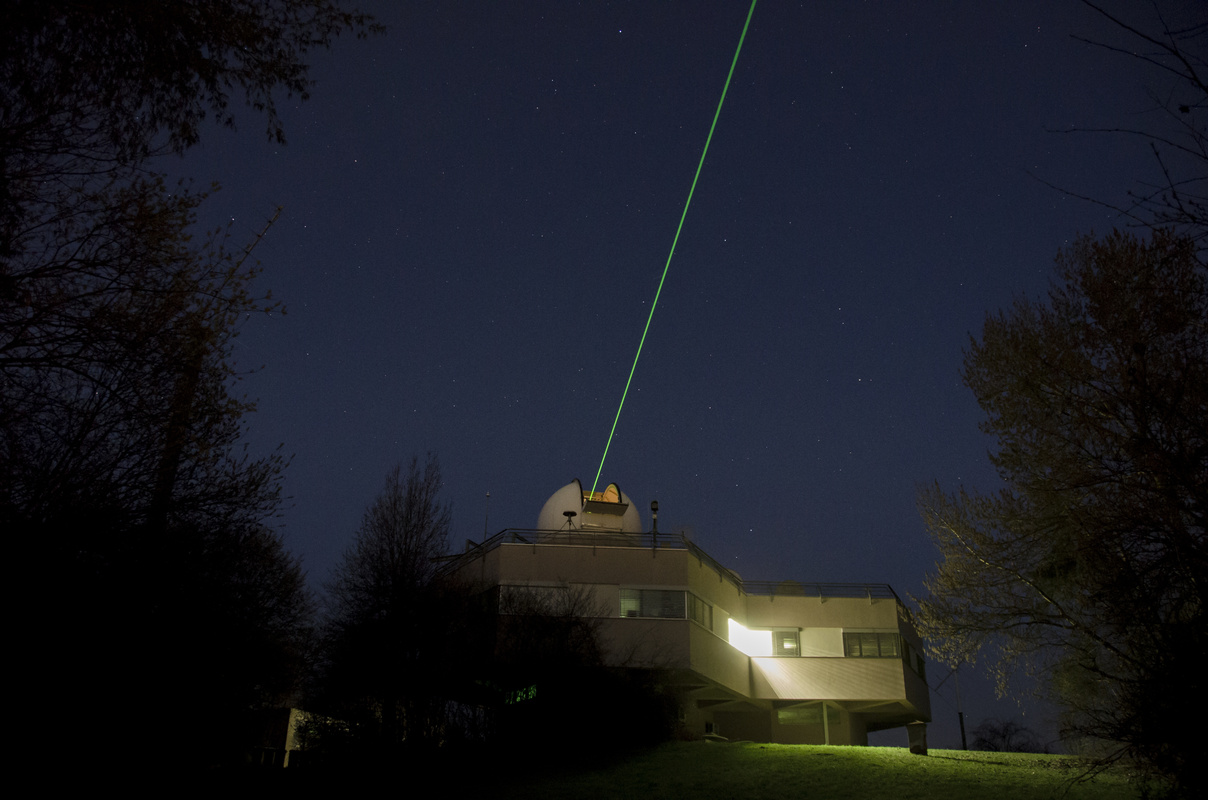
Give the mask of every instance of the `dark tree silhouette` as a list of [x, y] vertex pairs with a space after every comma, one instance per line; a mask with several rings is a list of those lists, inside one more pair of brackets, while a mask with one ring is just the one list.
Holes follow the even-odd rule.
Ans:
[[[418, 459], [389, 473], [382, 491], [367, 509], [355, 539], [328, 584], [320, 672], [307, 708], [316, 712], [309, 736], [310, 759], [363, 767], [430, 763], [432, 748], [454, 745], [489, 745], [490, 754], [513, 753], [540, 740], [545, 751], [580, 756], [607, 752], [642, 738], [621, 732], [637, 725], [651, 741], [669, 736], [675, 725], [674, 702], [650, 670], [607, 669], [599, 632], [606, 613], [590, 592], [575, 586], [483, 586], [441, 569], [447, 546], [451, 510], [440, 501], [441, 475], [437, 459], [430, 455], [422, 469]], [[602, 739], [585, 753], [578, 740], [550, 739], [550, 734], [581, 709], [584, 686], [615, 712], [595, 727]]]
[[1050, 750], [1039, 739], [1034, 731], [1013, 721], [997, 719], [989, 719], [983, 721], [973, 729], [973, 749], [980, 751], [1036, 753], [1046, 753]]
[[[189, 229], [203, 195], [166, 185], [146, 169], [148, 157], [169, 148], [179, 152], [196, 141], [207, 112], [231, 124], [230, 92], [242, 91], [248, 104], [267, 118], [270, 135], [281, 137], [274, 94], [304, 95], [309, 86], [306, 58], [311, 49], [328, 45], [341, 30], [366, 31], [366, 17], [342, 10], [335, 0], [148, 3], [13, 0], [0, 8], [0, 274], [0, 377], [4, 386], [0, 470], [6, 480], [0, 511], [35, 520], [49, 509], [61, 509], [86, 492], [139, 517], [167, 520], [167, 506], [182, 507], [180, 486], [222, 488], [183, 505], [202, 512], [231, 487], [220, 475], [240, 473], [263, 486], [274, 466], [247, 462], [232, 470], [228, 456], [239, 418], [252, 406], [232, 397], [230, 346], [239, 318], [278, 307], [250, 289], [255, 273], [244, 246], [231, 251], [221, 231], [195, 242]], [[275, 488], [248, 509], [261, 513], [275, 504]], [[190, 474], [196, 465], [221, 463], [222, 469]]]
[[[145, 157], [164, 144], [178, 152], [196, 143], [206, 116], [231, 127], [236, 121], [231, 99], [239, 99], [265, 119], [267, 135], [283, 143], [285, 135], [275, 106], [279, 95], [306, 100], [312, 87], [308, 63], [313, 50], [326, 48], [344, 31], [360, 36], [380, 30], [367, 15], [348, 9], [338, 0], [183, 0], [163, 4], [116, 0], [9, 0], [0, 11], [0, 29], [6, 31], [0, 49], [6, 108], [6, 142], [46, 143], [48, 134], [57, 134], [86, 147], [79, 152], [129, 161]], [[44, 152], [72, 152], [54, 140]]]
[[446, 634], [461, 620], [460, 598], [435, 582], [436, 559], [445, 554], [452, 509], [440, 501], [442, 481], [438, 460], [431, 454], [422, 468], [415, 458], [405, 471], [398, 465], [387, 475], [384, 487], [365, 513], [352, 546], [348, 549], [327, 586], [323, 670], [314, 700], [322, 711], [353, 725], [356, 743], [365, 757], [386, 758], [396, 757], [403, 747], [436, 742], [444, 735], [446, 698], [443, 693], [448, 679], [443, 649]]
[[973, 340], [962, 372], [987, 416], [982, 428], [998, 442], [991, 458], [1006, 487], [995, 494], [947, 493], [937, 486], [920, 494], [920, 510], [943, 559], [925, 583], [930, 594], [920, 602], [920, 625], [939, 658], [953, 664], [985, 657], [997, 668], [1001, 689], [1016, 667], [1043, 678], [1065, 711], [1067, 733], [1113, 744], [1112, 757], [1133, 756], [1198, 792], [1203, 780], [1193, 742], [1170, 732], [1207, 710], [1208, 687], [1199, 664], [1208, 654], [1208, 283], [1208, 273], [1190, 241], [1157, 230], [1148, 243], [1119, 232], [1099, 242], [1083, 239], [1058, 258], [1059, 277], [1045, 306], [1020, 299], [1010, 311], [988, 317], [980, 341]]
[[177, 765], [220, 762], [238, 749], [239, 723], [252, 709], [284, 701], [301, 666], [310, 603], [298, 564], [263, 522], [278, 509], [281, 457], [252, 458], [238, 448], [243, 418], [253, 405], [235, 395], [232, 345], [241, 318], [277, 308], [271, 299], [254, 291], [250, 244], [232, 248], [221, 230], [195, 239], [191, 230], [202, 194], [166, 184], [150, 170], [152, 156], [196, 143], [206, 115], [231, 125], [231, 93], [240, 94], [280, 139], [274, 96], [306, 93], [308, 51], [328, 44], [341, 29], [364, 30], [365, 19], [330, 0], [229, 0], [170, 3], [11, 0], [0, 7], [0, 440], [0, 527], [23, 547], [37, 618], [29, 681], [45, 705], [35, 724], [44, 741], [69, 741], [74, 751], [55, 755], [69, 761], [155, 761]]
[[[481, 661], [490, 684], [509, 693], [489, 698], [494, 748], [524, 750], [541, 741], [544, 752], [566, 762], [606, 758], [623, 749], [654, 744], [671, 738], [678, 732], [678, 702], [669, 687], [669, 674], [647, 662], [640, 669], [617, 663], [617, 652], [608, 656], [601, 638], [604, 620], [613, 615], [586, 586], [564, 585], [535, 587], [499, 586], [493, 646]], [[586, 690], [607, 713], [593, 721], [593, 742], [586, 748], [580, 739], [549, 736], [580, 715]]]

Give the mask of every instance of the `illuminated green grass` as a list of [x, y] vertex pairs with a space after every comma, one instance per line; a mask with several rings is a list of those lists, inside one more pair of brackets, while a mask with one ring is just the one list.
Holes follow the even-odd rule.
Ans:
[[961, 800], [965, 798], [1009, 798], [1013, 800], [1134, 800], [1142, 795], [1140, 788], [1121, 767], [1084, 780], [1085, 763], [1074, 757], [1065, 756], [932, 750], [927, 757], [913, 756], [906, 749], [745, 744], [674, 743], [603, 769], [531, 779], [504, 792], [505, 796], [535, 798], [616, 798], [623, 800], [654, 798], [691, 798], [695, 800], [820, 798], [837, 800], [878, 797], [900, 800]]

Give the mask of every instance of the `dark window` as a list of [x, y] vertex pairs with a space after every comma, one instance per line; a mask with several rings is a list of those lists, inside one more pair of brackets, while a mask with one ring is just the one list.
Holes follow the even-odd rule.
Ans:
[[654, 590], [620, 589], [620, 616], [625, 617], [640, 617], [682, 619], [686, 619], [685, 600], [685, 592], [681, 590]]
[[922, 653], [912, 650], [908, 642], [903, 639], [901, 643], [902, 651], [902, 657], [906, 664], [922, 678], [926, 680], [924, 661]]
[[687, 601], [688, 617], [712, 632], [713, 629], [713, 607], [698, 597], [691, 593], [687, 593]]
[[846, 657], [865, 658], [879, 658], [900, 657], [900, 639], [898, 633], [852, 632], [844, 632], [844, 648]]

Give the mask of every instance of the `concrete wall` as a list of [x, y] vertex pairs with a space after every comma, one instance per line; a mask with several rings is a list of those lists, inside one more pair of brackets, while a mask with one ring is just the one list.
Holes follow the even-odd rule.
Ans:
[[738, 620], [748, 627], [766, 627], [837, 628], [894, 631], [899, 629], [898, 603], [893, 599], [844, 598], [826, 598], [772, 595], [750, 595], [746, 598], [745, 619]]
[[902, 699], [905, 695], [904, 679], [905, 667], [901, 659], [889, 658], [848, 659], [844, 658], [751, 658], [753, 697], [764, 699], [892, 700]]
[[[677, 670], [692, 676], [685, 686], [707, 679], [709, 691], [696, 691], [684, 718], [698, 736], [711, 721], [726, 738], [791, 743], [823, 743], [824, 735], [821, 723], [782, 722], [777, 712], [796, 701], [830, 701], [840, 716], [828, 725], [832, 744], [867, 744], [867, 730], [930, 716], [927, 684], [900, 658], [844, 658], [843, 631], [898, 632], [916, 653], [920, 645], [903, 609], [894, 599], [844, 598], [743, 594], [730, 576], [684, 549], [657, 549], [600, 545], [504, 543], [464, 567], [462, 577], [486, 584], [579, 585], [592, 593], [601, 619], [602, 643], [613, 665]], [[712, 632], [687, 619], [619, 618], [621, 588], [686, 589], [713, 607]], [[802, 657], [748, 657], [728, 643], [730, 617], [749, 628], [799, 628]], [[886, 703], [877, 711], [862, 709], [862, 703]]]
[[692, 637], [696, 632], [707, 633], [689, 620], [655, 619], [623, 619], [616, 616], [601, 620], [600, 637], [610, 666], [656, 669], [690, 669]]
[[752, 678], [751, 659], [723, 640], [698, 625], [690, 623], [691, 660], [690, 665], [691, 669], [730, 690], [747, 697], [752, 696]]
[[833, 705], [829, 709], [828, 723], [825, 727], [820, 721], [803, 724], [783, 724], [776, 709], [722, 710], [710, 714], [715, 733], [733, 741], [749, 740], [785, 744], [820, 744], [867, 746], [867, 731], [861, 715]]
[[688, 584], [687, 562], [696, 560], [685, 550], [568, 545], [549, 546], [503, 543], [489, 554], [498, 560], [497, 576], [505, 576], [508, 583], [521, 583], [529, 581], [553, 581], [655, 587], [683, 587]]

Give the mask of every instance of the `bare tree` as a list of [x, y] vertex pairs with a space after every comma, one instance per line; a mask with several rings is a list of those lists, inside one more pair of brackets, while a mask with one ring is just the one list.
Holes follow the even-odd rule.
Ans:
[[[604, 622], [615, 613], [598, 601], [591, 587], [565, 583], [553, 586], [498, 586], [498, 616], [494, 623], [494, 645], [483, 660], [477, 683], [485, 681], [497, 690], [489, 699], [495, 744], [501, 747], [524, 746], [530, 741], [544, 740], [546, 753], [558, 753], [560, 758], [585, 759], [606, 755], [627, 747], [642, 746], [670, 739], [678, 731], [678, 703], [670, 684], [670, 672], [646, 661], [640, 665], [616, 663], [617, 653], [607, 654], [602, 639]], [[599, 705], [609, 711], [592, 722], [596, 741], [587, 752], [576, 739], [551, 740], [547, 732], [558, 729], [581, 711], [584, 688], [588, 687]]]
[[1150, 79], [1149, 108], [1140, 124], [1099, 129], [1077, 128], [1072, 133], [1105, 133], [1138, 137], [1149, 143], [1157, 170], [1155, 180], [1141, 181], [1129, 192], [1130, 204], [1124, 205], [1098, 200], [1143, 227], [1169, 227], [1195, 242], [1201, 254], [1208, 245], [1208, 12], [1202, 4], [1153, 3], [1128, 5], [1127, 15], [1111, 12], [1101, 3], [1083, 0], [1084, 5], [1109, 22], [1117, 36], [1102, 39], [1074, 36], [1078, 40], [1121, 57], [1133, 59]]
[[413, 458], [405, 474], [399, 464], [388, 473], [382, 490], [365, 512], [353, 544], [338, 567], [328, 589], [332, 620], [356, 621], [377, 616], [405, 603], [413, 595], [430, 585], [436, 569], [436, 559], [446, 553], [451, 519], [451, 507], [439, 500], [442, 482], [439, 460], [430, 453], [421, 471], [418, 458]]
[[498, 610], [500, 632], [494, 654], [500, 664], [530, 669], [538, 665], [555, 671], [588, 665], [596, 666], [604, 662], [599, 638], [602, 618], [606, 616], [606, 609], [596, 600], [594, 592], [586, 587], [563, 584], [559, 586], [499, 586]]
[[389, 472], [382, 490], [366, 510], [356, 536], [327, 586], [323, 675], [316, 700], [328, 712], [358, 726], [365, 747], [391, 750], [432, 740], [442, 726], [444, 660], [441, 653], [444, 635], [457, 618], [457, 601], [435, 583], [436, 559], [446, 552], [452, 509], [440, 501], [442, 481], [438, 459], [430, 453], [423, 468], [415, 457], [405, 471], [398, 465]]
[[997, 719], [988, 719], [983, 721], [972, 731], [974, 739], [973, 750], [999, 752], [1047, 753], [1050, 749], [1041, 742], [1034, 731], [1014, 721]]

